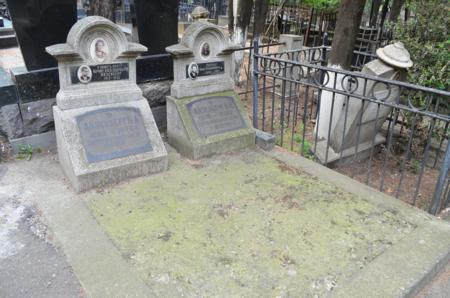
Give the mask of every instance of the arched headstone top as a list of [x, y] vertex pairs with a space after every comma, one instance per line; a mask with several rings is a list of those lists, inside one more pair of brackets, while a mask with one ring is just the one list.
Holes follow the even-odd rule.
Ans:
[[69, 57], [79, 57], [89, 63], [108, 63], [120, 57], [136, 57], [140, 53], [148, 50], [145, 46], [127, 41], [127, 38], [118, 25], [105, 18], [98, 16], [91, 16], [78, 21], [70, 30], [65, 44], [59, 44], [47, 47], [46, 51], [57, 59]]
[[222, 30], [217, 26], [208, 22], [197, 21], [191, 24], [184, 33], [180, 43], [166, 48], [167, 51], [176, 57], [183, 56], [193, 56], [197, 59], [207, 60], [215, 57], [230, 54], [238, 47], [230, 43]]
[[137, 43], [129, 42], [119, 26], [105, 18], [97, 16], [84, 18], [73, 25], [69, 32], [65, 43], [47, 47], [46, 51], [58, 60], [60, 90], [57, 95], [57, 105], [62, 109], [70, 109], [85, 106], [96, 105], [100, 103], [115, 102], [113, 94], [120, 94], [120, 100], [126, 101], [133, 98], [142, 96], [142, 92], [136, 84], [136, 57], [142, 52], [146, 52], [148, 48]]

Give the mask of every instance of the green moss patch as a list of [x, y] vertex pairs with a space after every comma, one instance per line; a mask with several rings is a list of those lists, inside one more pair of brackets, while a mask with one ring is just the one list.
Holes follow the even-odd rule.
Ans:
[[413, 225], [399, 218], [394, 210], [388, 210], [339, 189], [255, 151], [246, 151], [233, 155], [226, 155], [201, 161], [189, 161], [171, 153], [169, 171], [129, 182], [90, 196], [87, 201], [95, 217], [125, 257], [155, 292], [164, 297], [176, 295], [190, 297], [277, 297], [322, 296], [366, 266], [371, 261], [414, 229]]

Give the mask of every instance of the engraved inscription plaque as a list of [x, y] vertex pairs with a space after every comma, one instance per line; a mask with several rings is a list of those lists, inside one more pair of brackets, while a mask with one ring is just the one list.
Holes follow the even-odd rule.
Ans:
[[[129, 80], [129, 63], [115, 63], [113, 64], [85, 65], [77, 66], [70, 68], [71, 80], [72, 84], [84, 83], [93, 82], [112, 81], [119, 80]], [[89, 80], [85, 80], [80, 77], [84, 70], [85, 75], [89, 75]]]
[[[197, 68], [197, 73], [196, 77], [207, 76], [214, 75], [223, 74], [225, 69], [224, 63], [223, 61], [219, 61], [217, 62], [197, 63], [196, 63], [198, 70]], [[186, 78], [192, 78], [190, 75], [190, 65], [186, 65]]]
[[151, 151], [153, 150], [139, 109], [128, 107], [123, 107], [119, 108], [110, 108], [100, 109], [86, 113], [76, 117], [76, 121], [79, 129], [83, 146], [85, 150], [87, 161], [91, 163], [129, 156]]
[[224, 96], [219, 97], [208, 97], [199, 99], [189, 103], [186, 105], [195, 127], [200, 137], [206, 137], [215, 135], [240, 129], [247, 127], [245, 122], [237, 106], [232, 97]]

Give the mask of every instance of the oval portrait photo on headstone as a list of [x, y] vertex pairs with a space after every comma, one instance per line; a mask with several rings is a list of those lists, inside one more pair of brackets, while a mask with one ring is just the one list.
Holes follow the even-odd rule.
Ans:
[[195, 79], [198, 77], [199, 73], [199, 68], [197, 64], [198, 63], [193, 62], [189, 64], [188, 71], [189, 78], [194, 80]]
[[210, 47], [209, 43], [205, 42], [201, 47], [201, 56], [204, 58], [208, 58], [210, 55]]
[[90, 54], [93, 60], [97, 62], [103, 62], [108, 58], [109, 50], [108, 46], [106, 42], [103, 38], [97, 38], [92, 41], [90, 48]]
[[86, 84], [90, 82], [92, 78], [92, 72], [91, 68], [87, 65], [81, 65], [78, 69], [77, 74], [78, 80], [82, 83]]

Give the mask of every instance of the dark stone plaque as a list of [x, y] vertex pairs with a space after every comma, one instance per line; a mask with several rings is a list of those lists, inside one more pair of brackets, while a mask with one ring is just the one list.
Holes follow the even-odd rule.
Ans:
[[137, 58], [137, 68], [136, 70], [137, 82], [140, 83], [146, 82], [154, 80], [160, 80], [173, 79], [173, 63], [170, 54], [159, 54], [161, 55], [146, 56]]
[[11, 69], [11, 73], [14, 81], [15, 81], [19, 97], [21, 103], [31, 102], [46, 99], [55, 98], [57, 93], [59, 90], [59, 78], [58, 69], [54, 68], [42, 70], [31, 71], [27, 71], [25, 67], [17, 67]]
[[212, 97], [202, 98], [187, 104], [187, 108], [196, 129], [200, 137], [206, 137], [215, 135], [240, 129], [247, 127], [245, 122], [233, 98], [228, 96], [223, 96], [219, 97]]
[[[197, 63], [198, 69], [198, 71], [196, 77], [206, 76], [222, 74], [224, 73], [224, 62], [222, 61], [217, 61], [217, 62]], [[189, 71], [189, 65], [186, 65], [186, 78], [190, 78]]]
[[142, 116], [138, 108], [123, 107], [121, 108], [111, 108], [101, 109], [89, 112], [76, 117], [77, 124], [80, 131], [81, 138], [88, 162], [91, 163], [129, 156], [151, 151], [153, 150], [146, 130], [144, 124]]
[[0, 68], [0, 108], [5, 105], [13, 104], [17, 104], [18, 102], [18, 97], [16, 87], [9, 74], [2, 68]]
[[108, 81], [121, 80], [125, 80], [129, 79], [129, 63], [116, 63], [112, 64], [87, 65], [81, 66], [71, 67], [70, 71], [71, 75], [71, 80], [72, 84]]

